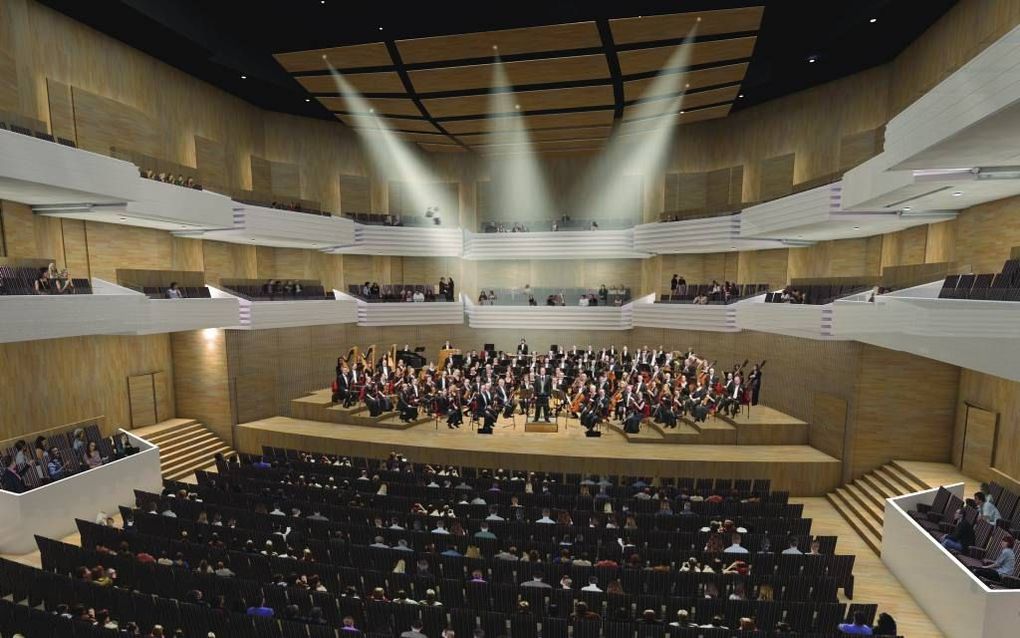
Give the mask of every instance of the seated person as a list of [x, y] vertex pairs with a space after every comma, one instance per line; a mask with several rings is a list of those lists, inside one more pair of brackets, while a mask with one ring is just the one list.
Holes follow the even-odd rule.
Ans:
[[872, 635], [872, 629], [870, 625], [866, 624], [864, 612], [859, 611], [854, 612], [853, 622], [841, 623], [838, 627], [839, 631], [845, 634], [858, 635]]
[[47, 471], [51, 480], [57, 480], [65, 476], [65, 467], [57, 447], [54, 446], [50, 448], [49, 455], [49, 460], [47, 466]]
[[177, 287], [177, 281], [172, 281], [169, 286], [165, 292], [165, 299], [182, 299], [183, 295], [182, 291]]
[[98, 449], [97, 443], [94, 441], [89, 441], [84, 454], [84, 462], [90, 469], [102, 465], [104, 461]]

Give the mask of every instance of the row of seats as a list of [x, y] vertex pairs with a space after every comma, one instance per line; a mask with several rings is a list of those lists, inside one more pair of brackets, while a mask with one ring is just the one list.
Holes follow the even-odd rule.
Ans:
[[726, 295], [722, 293], [711, 294], [715, 284], [688, 284], [678, 292], [661, 295], [659, 303], [679, 303], [688, 304], [693, 303], [696, 298], [705, 297], [708, 305], [727, 304], [768, 292], [769, 284], [735, 284], [735, 294]]
[[269, 292], [264, 283], [235, 283], [229, 284], [223, 283], [223, 287], [227, 290], [254, 301], [270, 301], [321, 300], [334, 298], [332, 292], [327, 296], [324, 286], [320, 284], [313, 284], [303, 285], [300, 293], [296, 293], [281, 290]]
[[[109, 439], [102, 436], [97, 424], [86, 424], [69, 431], [48, 435], [40, 441], [21, 441], [5, 449], [1, 450], [4, 456], [8, 455], [18, 463], [16, 470], [21, 477], [26, 489], [31, 489], [52, 481], [45, 460], [36, 459], [35, 445], [39, 445], [47, 456], [50, 449], [56, 446], [62, 462], [63, 470], [60, 479], [89, 469], [84, 460], [85, 443], [95, 442], [102, 458], [106, 459], [115, 457], [115, 450]], [[75, 449], [75, 434], [81, 431], [81, 443], [78, 450]]]
[[[177, 286], [183, 298], [211, 298], [210, 289], [206, 286]], [[165, 299], [169, 285], [162, 286], [143, 286], [142, 291], [149, 297], [153, 299]]]
[[27, 127], [12, 123], [0, 121], [0, 130], [8, 130], [31, 137], [61, 144], [69, 147], [76, 148], [75, 142], [69, 139], [61, 137], [55, 137], [50, 133], [43, 131], [34, 131]]
[[426, 301], [447, 301], [446, 297], [439, 297], [439, 284], [383, 284], [379, 286], [379, 292], [378, 296], [370, 294], [366, 296], [363, 292], [362, 287], [356, 284], [348, 284], [348, 294], [369, 302], [407, 302], [408, 290], [412, 295], [419, 292], [423, 294]]
[[820, 284], [812, 284], [788, 287], [782, 291], [767, 293], [765, 303], [789, 303], [815, 305], [823, 305], [831, 303], [837, 299], [865, 292], [874, 287], [870, 284], [844, 284], [840, 285]]
[[[530, 299], [534, 299], [537, 305], [557, 305], [574, 306], [578, 306], [582, 296], [587, 297], [595, 295], [600, 305], [615, 305], [627, 303], [632, 299], [631, 288], [610, 288], [604, 301], [599, 295], [599, 288], [573, 288], [551, 287], [511, 288], [494, 288], [486, 289], [483, 285], [479, 290], [487, 295], [484, 303], [479, 296], [478, 303], [486, 305], [513, 306], [529, 305]], [[555, 304], [549, 304], [550, 298], [555, 299]]]
[[345, 212], [342, 216], [355, 222], [366, 225], [398, 226], [415, 227], [426, 227], [440, 225], [441, 221], [441, 217], [434, 216], [430, 217], [411, 215], [396, 215], [380, 213], [361, 213]]
[[[0, 266], [0, 295], [32, 295], [37, 294], [35, 284], [41, 273], [45, 272], [45, 268], [12, 266]], [[86, 278], [70, 278], [73, 285], [66, 294], [92, 294], [91, 280]], [[57, 294], [56, 289], [51, 289], [47, 294]], [[56, 282], [51, 282], [51, 286], [57, 286]]]
[[961, 299], [1003, 301], [1020, 301], [1020, 259], [1011, 259], [1006, 261], [1001, 272], [997, 273], [951, 275], [945, 278], [939, 297], [943, 299]]

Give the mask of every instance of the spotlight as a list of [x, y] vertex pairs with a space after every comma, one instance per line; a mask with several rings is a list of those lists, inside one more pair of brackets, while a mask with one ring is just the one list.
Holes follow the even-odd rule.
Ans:
[[521, 108], [519, 104], [515, 104], [515, 110], [520, 110], [520, 108]]
[[247, 79], [247, 75], [243, 74], [239, 77], [243, 80]]
[[381, 26], [379, 26], [378, 29], [379, 31], [383, 31], [383, 27]]
[[956, 191], [952, 193], [953, 198], [954, 197], [959, 197], [963, 195], [963, 192], [961, 191]]
[[700, 16], [696, 18], [696, 22], [701, 22], [702, 20], [702, 18]]
[[492, 45], [492, 49], [496, 51], [498, 51], [498, 45]]
[[809, 62], [807, 63], [814, 63], [818, 60], [818, 56], [814, 55], [808, 57], [807, 61]]
[[311, 99], [309, 98], [305, 98], [305, 101], [306, 103], [311, 101]]
[[744, 98], [744, 94], [740, 93], [742, 94], [738, 94], [738, 98]]
[[868, 22], [873, 24], [877, 22], [877, 18], [871, 18]]
[[327, 55], [325, 54], [324, 54], [321, 56], [323, 60], [326, 60], [327, 59]]

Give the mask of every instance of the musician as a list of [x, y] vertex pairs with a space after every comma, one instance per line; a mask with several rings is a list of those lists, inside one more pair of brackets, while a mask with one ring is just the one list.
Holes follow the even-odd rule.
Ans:
[[400, 419], [405, 422], [411, 422], [417, 419], [421, 398], [421, 394], [418, 385], [417, 377], [412, 376], [409, 383], [405, 383], [402, 391], [399, 396], [398, 406], [400, 413]]
[[629, 392], [628, 402], [625, 407], [627, 416], [624, 421], [624, 432], [634, 434], [640, 433], [640, 424], [644, 416], [646, 405], [642, 397], [639, 393]]
[[513, 415], [515, 403], [511, 393], [507, 389], [506, 381], [499, 377], [494, 395], [494, 399], [502, 408], [502, 413], [504, 418], [511, 418]]
[[337, 376], [333, 384], [331, 402], [336, 403], [343, 402], [345, 408], [350, 405], [348, 399], [350, 392], [350, 383], [349, 374], [346, 365], [338, 365], [338, 369]]
[[483, 421], [483, 425], [478, 431], [479, 434], [492, 434], [498, 412], [493, 405], [493, 401], [489, 384], [483, 384], [475, 397], [475, 417]]
[[446, 415], [448, 428], [453, 429], [459, 428], [463, 419], [459, 392], [455, 389], [448, 390], [444, 389], [440, 389], [435, 399], [435, 406], [436, 414], [442, 414]]
[[379, 384], [373, 382], [368, 385], [365, 396], [365, 403], [369, 410], [370, 416], [375, 417], [379, 416], [383, 413], [392, 410], [392, 404], [389, 398], [383, 393]]
[[656, 423], [661, 423], [667, 428], [677, 428], [677, 417], [673, 409], [674, 405], [673, 396], [666, 385], [666, 389], [661, 392], [658, 403], [655, 410], [654, 419]]
[[522, 338], [520, 342], [517, 347], [517, 353], [520, 355], [525, 355], [529, 354], [529, 348], [525, 338]]
[[751, 371], [748, 376], [748, 384], [751, 394], [751, 405], [758, 405], [762, 381], [762, 369], [767, 361], [763, 361], [759, 364], [754, 364]]
[[549, 399], [552, 388], [552, 383], [544, 366], [539, 369], [539, 374], [535, 379], [533, 387], [535, 407], [535, 415], [533, 421], [537, 422], [543, 417], [545, 423], [549, 423]]

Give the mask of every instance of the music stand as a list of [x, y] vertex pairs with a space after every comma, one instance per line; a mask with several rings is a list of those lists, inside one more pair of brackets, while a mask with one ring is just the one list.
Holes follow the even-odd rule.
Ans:
[[569, 411], [569, 401], [564, 391], [559, 389], [552, 389], [551, 398], [554, 398], [560, 401], [559, 405], [554, 416], [557, 425], [560, 417], [560, 414], [563, 410], [565, 405], [568, 411], [567, 415], [564, 419], [564, 427], [566, 431], [568, 425]]
[[[533, 404], [533, 388], [529, 387], [524, 387], [519, 390], [518, 403], [518, 408], [520, 408], [522, 403], [526, 403], [529, 405], [529, 409], [525, 411], [524, 417], [527, 424], [530, 412], [530, 408]], [[513, 427], [516, 428], [516, 418], [517, 414], [515, 410], [512, 416]]]

